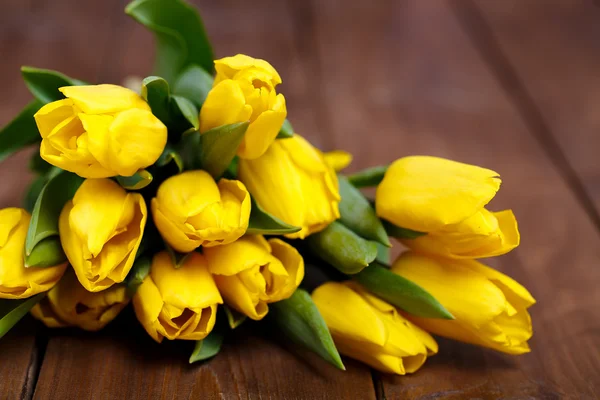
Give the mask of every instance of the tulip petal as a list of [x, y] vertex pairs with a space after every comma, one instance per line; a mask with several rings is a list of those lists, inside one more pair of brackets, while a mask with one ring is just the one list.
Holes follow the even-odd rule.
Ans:
[[66, 269], [66, 263], [57, 266], [45, 268], [24, 268], [24, 255], [25, 241], [31, 216], [25, 210], [16, 208], [0, 209], [0, 299], [19, 299], [28, 298], [42, 292], [48, 291], [59, 281]]
[[211, 91], [209, 92], [200, 112], [200, 132], [204, 132], [213, 128], [224, 125], [247, 121], [249, 120], [252, 113], [252, 107], [246, 104], [244, 93], [238, 83], [232, 80], [228, 79], [215, 85]]
[[170, 258], [166, 252], [161, 252], [155, 256], [150, 274], [158, 289], [161, 294], [162, 299], [168, 304], [182, 309], [189, 308], [201, 309], [216, 304], [222, 304], [222, 299], [208, 270], [208, 266], [204, 257], [198, 253], [191, 253], [185, 261], [183, 266], [177, 269], [173, 266]]
[[484, 207], [495, 195], [499, 189], [501, 181], [498, 174], [491, 170], [440, 158], [425, 156], [412, 156], [399, 159], [389, 167], [382, 182], [377, 188], [376, 201], [377, 215], [401, 227], [421, 232], [430, 232], [438, 230], [445, 225], [458, 223], [468, 218]]
[[34, 116], [37, 126], [42, 138], [46, 138], [52, 131], [56, 125], [75, 114], [74, 106], [72, 99], [63, 99], [46, 104], [37, 111]]
[[159, 291], [150, 276], [147, 276], [139, 287], [133, 300], [133, 303], [136, 316], [145, 329], [154, 340], [160, 343], [162, 340], [162, 336], [158, 334], [156, 327], [158, 319], [164, 303], [163, 302]]
[[73, 86], [62, 87], [58, 89], [80, 109], [87, 114], [105, 114], [114, 113], [132, 108], [136, 108], [144, 110], [150, 111], [150, 107], [147, 104], [138, 94], [131, 90], [120, 86], [108, 84], [103, 84], [99, 85]]
[[324, 157], [325, 161], [335, 172], [339, 172], [349, 166], [352, 161], [353, 157], [351, 153], [341, 150], [335, 150], [328, 152], [324, 153]]
[[231, 57], [227, 57], [214, 61], [217, 74], [215, 81], [215, 86], [221, 79], [231, 79], [241, 70], [252, 67], [262, 69], [272, 77], [271, 79], [273, 86], [281, 83], [282, 81], [278, 73], [272, 65], [266, 61], [261, 59], [256, 59], [242, 54], [238, 54]]
[[237, 155], [242, 158], [253, 159], [260, 157], [274, 141], [278, 134], [287, 116], [287, 113], [284, 96], [280, 94], [277, 97], [277, 101], [273, 109], [266, 110], [259, 114], [257, 118], [250, 124], [238, 149]]
[[108, 141], [105, 146], [109, 147], [108, 157], [108, 166], [122, 176], [131, 176], [139, 169], [147, 167], [155, 163], [162, 153], [167, 142], [167, 127], [147, 109], [130, 109], [117, 114], [109, 128], [109, 135], [103, 140]]
[[[475, 326], [481, 326], [487, 323], [504, 311], [507, 302], [503, 292], [483, 275], [474, 271], [470, 266], [478, 262], [470, 260], [440, 260], [428, 257], [411, 252], [405, 252], [398, 257], [394, 263], [391, 271], [421, 286], [437, 299], [457, 320], [467, 321]], [[451, 286], [447, 282], [452, 282]]]
[[227, 245], [214, 247], [205, 248], [203, 252], [208, 263], [208, 268], [213, 275], [233, 276], [244, 270], [252, 268], [256, 266], [266, 265], [271, 259], [270, 253], [271, 247], [262, 235], [254, 235], [245, 237]]
[[355, 341], [369, 343], [373, 343], [382, 347], [387, 340], [387, 334], [384, 323], [378, 316], [373, 309], [361, 296], [348, 287], [340, 283], [329, 282], [315, 289], [312, 294], [312, 298], [327, 324], [335, 340], [336, 335]]

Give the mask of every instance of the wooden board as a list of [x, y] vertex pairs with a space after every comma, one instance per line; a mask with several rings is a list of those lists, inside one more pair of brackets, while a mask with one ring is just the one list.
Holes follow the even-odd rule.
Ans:
[[[504, 76], [503, 85], [507, 94], [521, 104], [528, 124], [537, 131], [542, 144], [553, 157], [556, 163], [560, 163], [570, 184], [578, 193], [581, 203], [586, 207], [600, 230], [600, 171], [597, 153], [600, 148], [600, 119], [596, 106], [600, 101], [600, 7], [592, 1], [571, 1], [567, 0], [531, 1], [510, 0], [506, 1], [468, 1], [461, 4], [462, 12], [470, 21], [471, 37], [479, 39], [480, 45], [487, 48], [488, 63], [498, 66], [498, 61], [503, 58], [507, 61], [499, 68], [494, 68]], [[482, 28], [481, 22], [489, 28]]]
[[[3, 93], [0, 97], [0, 127], [9, 122], [32, 98], [20, 77], [20, 65], [28, 65], [59, 70], [86, 80], [95, 80], [97, 71], [101, 68], [101, 51], [106, 42], [96, 36], [96, 32], [108, 30], [106, 12], [118, 4], [114, 1], [104, 1], [81, 8], [75, 7], [80, 2], [50, 1], [20, 1], [12, 0], [3, 2], [0, 17], [0, 53], [2, 57], [0, 80]], [[30, 398], [34, 390], [46, 340], [39, 332], [39, 324], [27, 316], [18, 326], [0, 341], [0, 398]], [[20, 206], [27, 186], [32, 178], [26, 167], [32, 149], [27, 149], [4, 161], [0, 167], [0, 208]], [[65, 14], [70, 17], [68, 21], [64, 19]], [[65, 57], [68, 53], [76, 56]], [[36, 332], [39, 336], [36, 344]]]
[[[595, 56], [551, 46], [575, 44], [593, 49], [593, 38], [562, 37], [580, 21], [595, 21], [592, 11], [570, 4], [546, 11], [558, 21], [562, 9], [570, 23], [544, 24], [543, 9], [514, 7], [514, 13], [496, 2], [476, 3], [496, 33], [512, 28], [532, 37], [530, 19], [550, 32], [556, 44], [543, 44], [558, 65], [548, 68], [525, 57], [536, 45], [527, 41], [530, 50], [506, 51], [509, 62], [527, 72], [527, 85], [561, 151], [567, 155], [567, 165], [546, 143], [529, 119], [531, 110], [507, 90], [500, 67], [494, 69], [465, 13], [466, 2], [431, 2], [382, 0], [377, 2], [244, 0], [200, 1], [199, 5], [219, 57], [242, 52], [269, 60], [281, 73], [290, 116], [296, 130], [324, 149], [343, 148], [356, 154], [352, 170], [386, 162], [407, 154], [432, 154], [490, 167], [502, 173], [503, 187], [491, 208], [513, 208], [519, 220], [524, 243], [514, 253], [489, 262], [527, 285], [540, 303], [532, 309], [535, 334], [530, 355], [511, 357], [442, 339], [440, 354], [430, 359], [422, 370], [412, 376], [396, 377], [371, 372], [364, 365], [345, 359], [348, 370], [345, 374], [313, 358], [305, 360], [289, 353], [253, 327], [245, 327], [229, 338], [221, 355], [204, 365], [187, 366], [191, 343], [154, 344], [135, 321], [130, 309], [99, 335], [65, 330], [53, 331], [44, 354], [44, 345], [37, 352], [33, 332], [26, 325], [0, 342], [0, 392], [11, 398], [30, 397], [38, 374], [35, 398], [345, 398], [430, 399], [498, 398], [589, 399], [600, 397], [599, 293], [594, 288], [600, 277], [600, 239], [572, 176], [594, 186], [598, 168], [591, 164], [590, 148], [571, 147], [567, 125], [587, 103], [563, 113], [561, 96], [537, 80], [561, 78], [570, 67], [560, 54], [576, 59], [577, 70], [589, 75], [588, 64]], [[147, 76], [152, 59], [152, 36], [121, 13], [126, 1], [81, 3], [73, 0], [23, 2], [10, 0], [0, 16], [0, 53], [10, 55], [0, 68], [0, 82], [14, 97], [0, 96], [0, 122], [6, 122], [30, 98], [19, 79], [18, 64], [28, 64], [55, 69], [92, 82], [121, 82], [126, 75]], [[19, 155], [1, 165], [0, 207], [17, 203], [29, 177], [23, 170], [27, 155]], [[592, 143], [592, 108], [580, 124], [584, 139]], [[587, 88], [583, 77], [569, 91], [569, 105]], [[35, 364], [44, 356], [40, 371]]]
[[[358, 166], [363, 167], [377, 159], [381, 164], [407, 154], [433, 154], [489, 167], [499, 171], [503, 178], [503, 187], [492, 205], [493, 209], [513, 208], [519, 220], [523, 239], [521, 247], [513, 253], [489, 262], [528, 286], [540, 303], [532, 309], [535, 335], [532, 341], [532, 353], [519, 357], [510, 357], [442, 340], [441, 354], [431, 359], [420, 372], [410, 377], [382, 376], [384, 393], [387, 398], [415, 399], [420, 398], [595, 398], [600, 391], [598, 340], [600, 314], [595, 306], [600, 299], [596, 286], [600, 278], [600, 237], [555, 164], [542, 149], [471, 42], [451, 7], [435, 2], [379, 2], [377, 8], [368, 3], [344, 8], [343, 1], [319, 2], [319, 12], [315, 14], [315, 26], [326, 96], [317, 106], [327, 107], [335, 143], [355, 153]], [[353, 26], [351, 35], [340, 26]]]

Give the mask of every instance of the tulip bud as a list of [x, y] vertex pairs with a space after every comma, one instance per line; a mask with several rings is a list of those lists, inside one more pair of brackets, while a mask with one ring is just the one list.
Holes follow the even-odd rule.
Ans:
[[126, 288], [120, 285], [116, 285], [104, 291], [94, 293], [86, 290], [78, 281], [73, 271], [68, 271], [58, 284], [49, 291], [46, 297], [31, 310], [32, 315], [43, 322], [46, 326], [53, 328], [75, 326], [88, 331], [97, 331], [101, 329], [115, 318], [130, 301], [126, 294]]
[[402, 375], [415, 372], [423, 365], [427, 357], [437, 353], [438, 345], [429, 334], [407, 320], [392, 306], [369, 293], [360, 286], [352, 282], [339, 283], [329, 282], [317, 288], [312, 295], [313, 300], [327, 324], [338, 350], [343, 354], [361, 361], [380, 371]]
[[516, 220], [511, 210], [492, 213], [483, 207], [493, 198], [500, 187], [501, 181], [499, 175], [491, 170], [434, 157], [422, 156], [412, 156], [397, 160], [388, 169], [376, 192], [376, 209], [378, 216], [400, 227], [427, 234], [412, 239], [402, 240], [403, 244], [422, 253], [429, 253], [451, 258], [482, 258], [504, 254], [518, 246], [520, 240]]
[[180, 268], [175, 268], [167, 252], [163, 251], [154, 256], [150, 273], [144, 280], [134, 296], [133, 303], [137, 318], [152, 338], [160, 344], [165, 336], [167, 339], [202, 340], [212, 331], [216, 320], [217, 305], [222, 303], [222, 298], [208, 269], [204, 256], [195, 252], [191, 253]]
[[285, 299], [291, 296], [304, 277], [304, 262], [302, 257], [294, 247], [278, 239], [265, 240], [262, 235], [247, 236], [227, 245], [208, 248], [204, 248], [204, 254], [220, 292], [223, 296], [227, 305], [255, 320], [261, 320], [268, 312], [268, 303], [274, 302]]
[[68, 86], [59, 89], [66, 98], [45, 105], [34, 115], [42, 140], [40, 151], [41, 157], [49, 163], [65, 170], [73, 172], [85, 178], [102, 178], [116, 176], [131, 176], [138, 170], [152, 165], [159, 157], [167, 141], [167, 127], [152, 114], [148, 105], [139, 95], [128, 89], [114, 85], [97, 85], [93, 86]]
[[151, 204], [154, 221], [163, 238], [174, 249], [180, 252], [185, 253], [192, 251], [202, 245], [206, 247], [230, 243], [236, 240], [244, 234], [248, 226], [250, 211], [250, 196], [241, 181], [222, 179], [217, 184], [207, 172], [199, 170], [185, 172], [171, 177], [161, 184]]
[[287, 115], [284, 95], [276, 93], [275, 87], [281, 83], [281, 78], [275, 69], [266, 61], [239, 54], [232, 57], [228, 57], [215, 61], [215, 66], [217, 73], [212, 90], [208, 94], [200, 112], [200, 132], [205, 132], [213, 128], [239, 122], [249, 121], [250, 123], [243, 140], [238, 149], [238, 156], [242, 158], [254, 159], [262, 155], [277, 136]]
[[24, 299], [46, 291], [53, 287], [60, 279], [66, 268], [66, 262], [53, 267], [39, 268], [26, 268], [24, 262], [24, 255], [25, 241], [31, 217], [25, 210], [18, 208], [0, 209], [0, 299]]
[[536, 301], [525, 288], [509, 277], [474, 260], [454, 260], [428, 257], [411, 252], [405, 252], [395, 261], [392, 268], [393, 272], [419, 285], [437, 299], [456, 319], [448, 320], [424, 318], [407, 315], [415, 324], [432, 333], [465, 342], [491, 348], [509, 354], [520, 354], [529, 352], [528, 340], [532, 335], [531, 319], [527, 310]]
[[296, 133], [292, 138], [275, 141], [261, 157], [253, 160], [240, 159], [238, 167], [238, 176], [264, 210], [293, 226], [302, 227], [300, 231], [285, 236], [289, 238], [304, 238], [309, 235], [322, 230], [333, 221], [340, 217], [339, 208], [340, 199], [337, 176], [325, 162], [322, 153]]
[[95, 292], [107, 289], [114, 284], [124, 280], [132, 267], [136, 253], [140, 245], [147, 218], [147, 211], [145, 201], [139, 193], [128, 193], [115, 182], [108, 179], [87, 179], [79, 188], [72, 200], [66, 203], [59, 218], [59, 232], [64, 251], [82, 286], [89, 291]]

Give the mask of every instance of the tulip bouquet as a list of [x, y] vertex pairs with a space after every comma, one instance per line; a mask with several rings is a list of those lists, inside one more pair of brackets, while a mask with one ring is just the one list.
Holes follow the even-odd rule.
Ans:
[[[0, 337], [28, 312], [49, 327], [76, 327], [93, 332], [103, 328], [131, 302], [139, 322], [156, 342], [179, 339], [195, 341], [190, 363], [216, 356], [228, 331], [249, 320], [270, 324], [269, 329], [343, 369], [340, 353], [359, 360], [382, 371], [399, 374], [415, 372], [439, 348], [431, 333], [513, 354], [527, 353], [532, 330], [528, 309], [535, 301], [521, 284], [476, 260], [504, 254], [520, 244], [517, 224], [512, 211], [491, 212], [485, 208], [501, 186], [498, 172], [435, 157], [413, 156], [346, 176], [341, 173], [352, 157], [343, 151], [322, 152], [297, 133], [287, 119], [285, 95], [277, 91], [282, 78], [269, 62], [240, 54], [215, 60], [198, 12], [181, 0], [135, 0], [125, 11], [155, 34], [157, 46], [155, 74], [144, 79], [140, 87], [127, 88], [111, 84], [92, 85], [54, 71], [22, 67], [23, 80], [35, 98], [0, 134], [0, 160], [27, 145], [39, 147], [29, 166], [38, 175], [29, 188], [23, 208], [4, 208], [0, 212]], [[390, 263], [391, 237], [409, 249]], [[376, 198], [368, 199], [360, 189], [376, 186]]]

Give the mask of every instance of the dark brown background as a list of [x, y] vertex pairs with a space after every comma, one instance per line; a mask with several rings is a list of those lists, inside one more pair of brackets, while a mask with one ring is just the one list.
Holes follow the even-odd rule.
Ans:
[[[187, 366], [190, 343], [155, 345], [127, 313], [99, 335], [68, 331], [47, 332], [30, 319], [0, 342], [0, 398], [140, 398], [266, 398], [531, 399], [595, 399], [600, 395], [600, 214], [600, 132], [600, 9], [590, 1], [567, 0], [441, 1], [362, 1], [204, 0], [198, 2], [218, 57], [242, 52], [269, 60], [282, 74], [290, 118], [299, 132], [324, 149], [344, 148], [356, 154], [352, 169], [388, 162], [406, 154], [433, 154], [485, 166], [501, 172], [504, 182], [493, 209], [514, 208], [523, 237], [520, 249], [489, 262], [528, 286], [539, 302], [532, 310], [535, 334], [530, 355], [512, 357], [440, 339], [441, 350], [416, 375], [401, 377], [378, 374], [349, 359], [345, 374], [315, 359], [303, 359], [264, 338], [256, 329], [246, 327], [234, 335], [217, 358], [202, 366]], [[151, 35], [123, 14], [124, 1], [32, 0], [2, 0], [0, 12], [0, 123], [5, 124], [30, 98], [18, 75], [21, 64], [55, 69], [90, 82], [119, 82], [128, 74], [148, 75], [153, 57]], [[0, 168], [0, 207], [18, 205], [31, 176], [25, 170], [27, 151], [6, 161]]]

